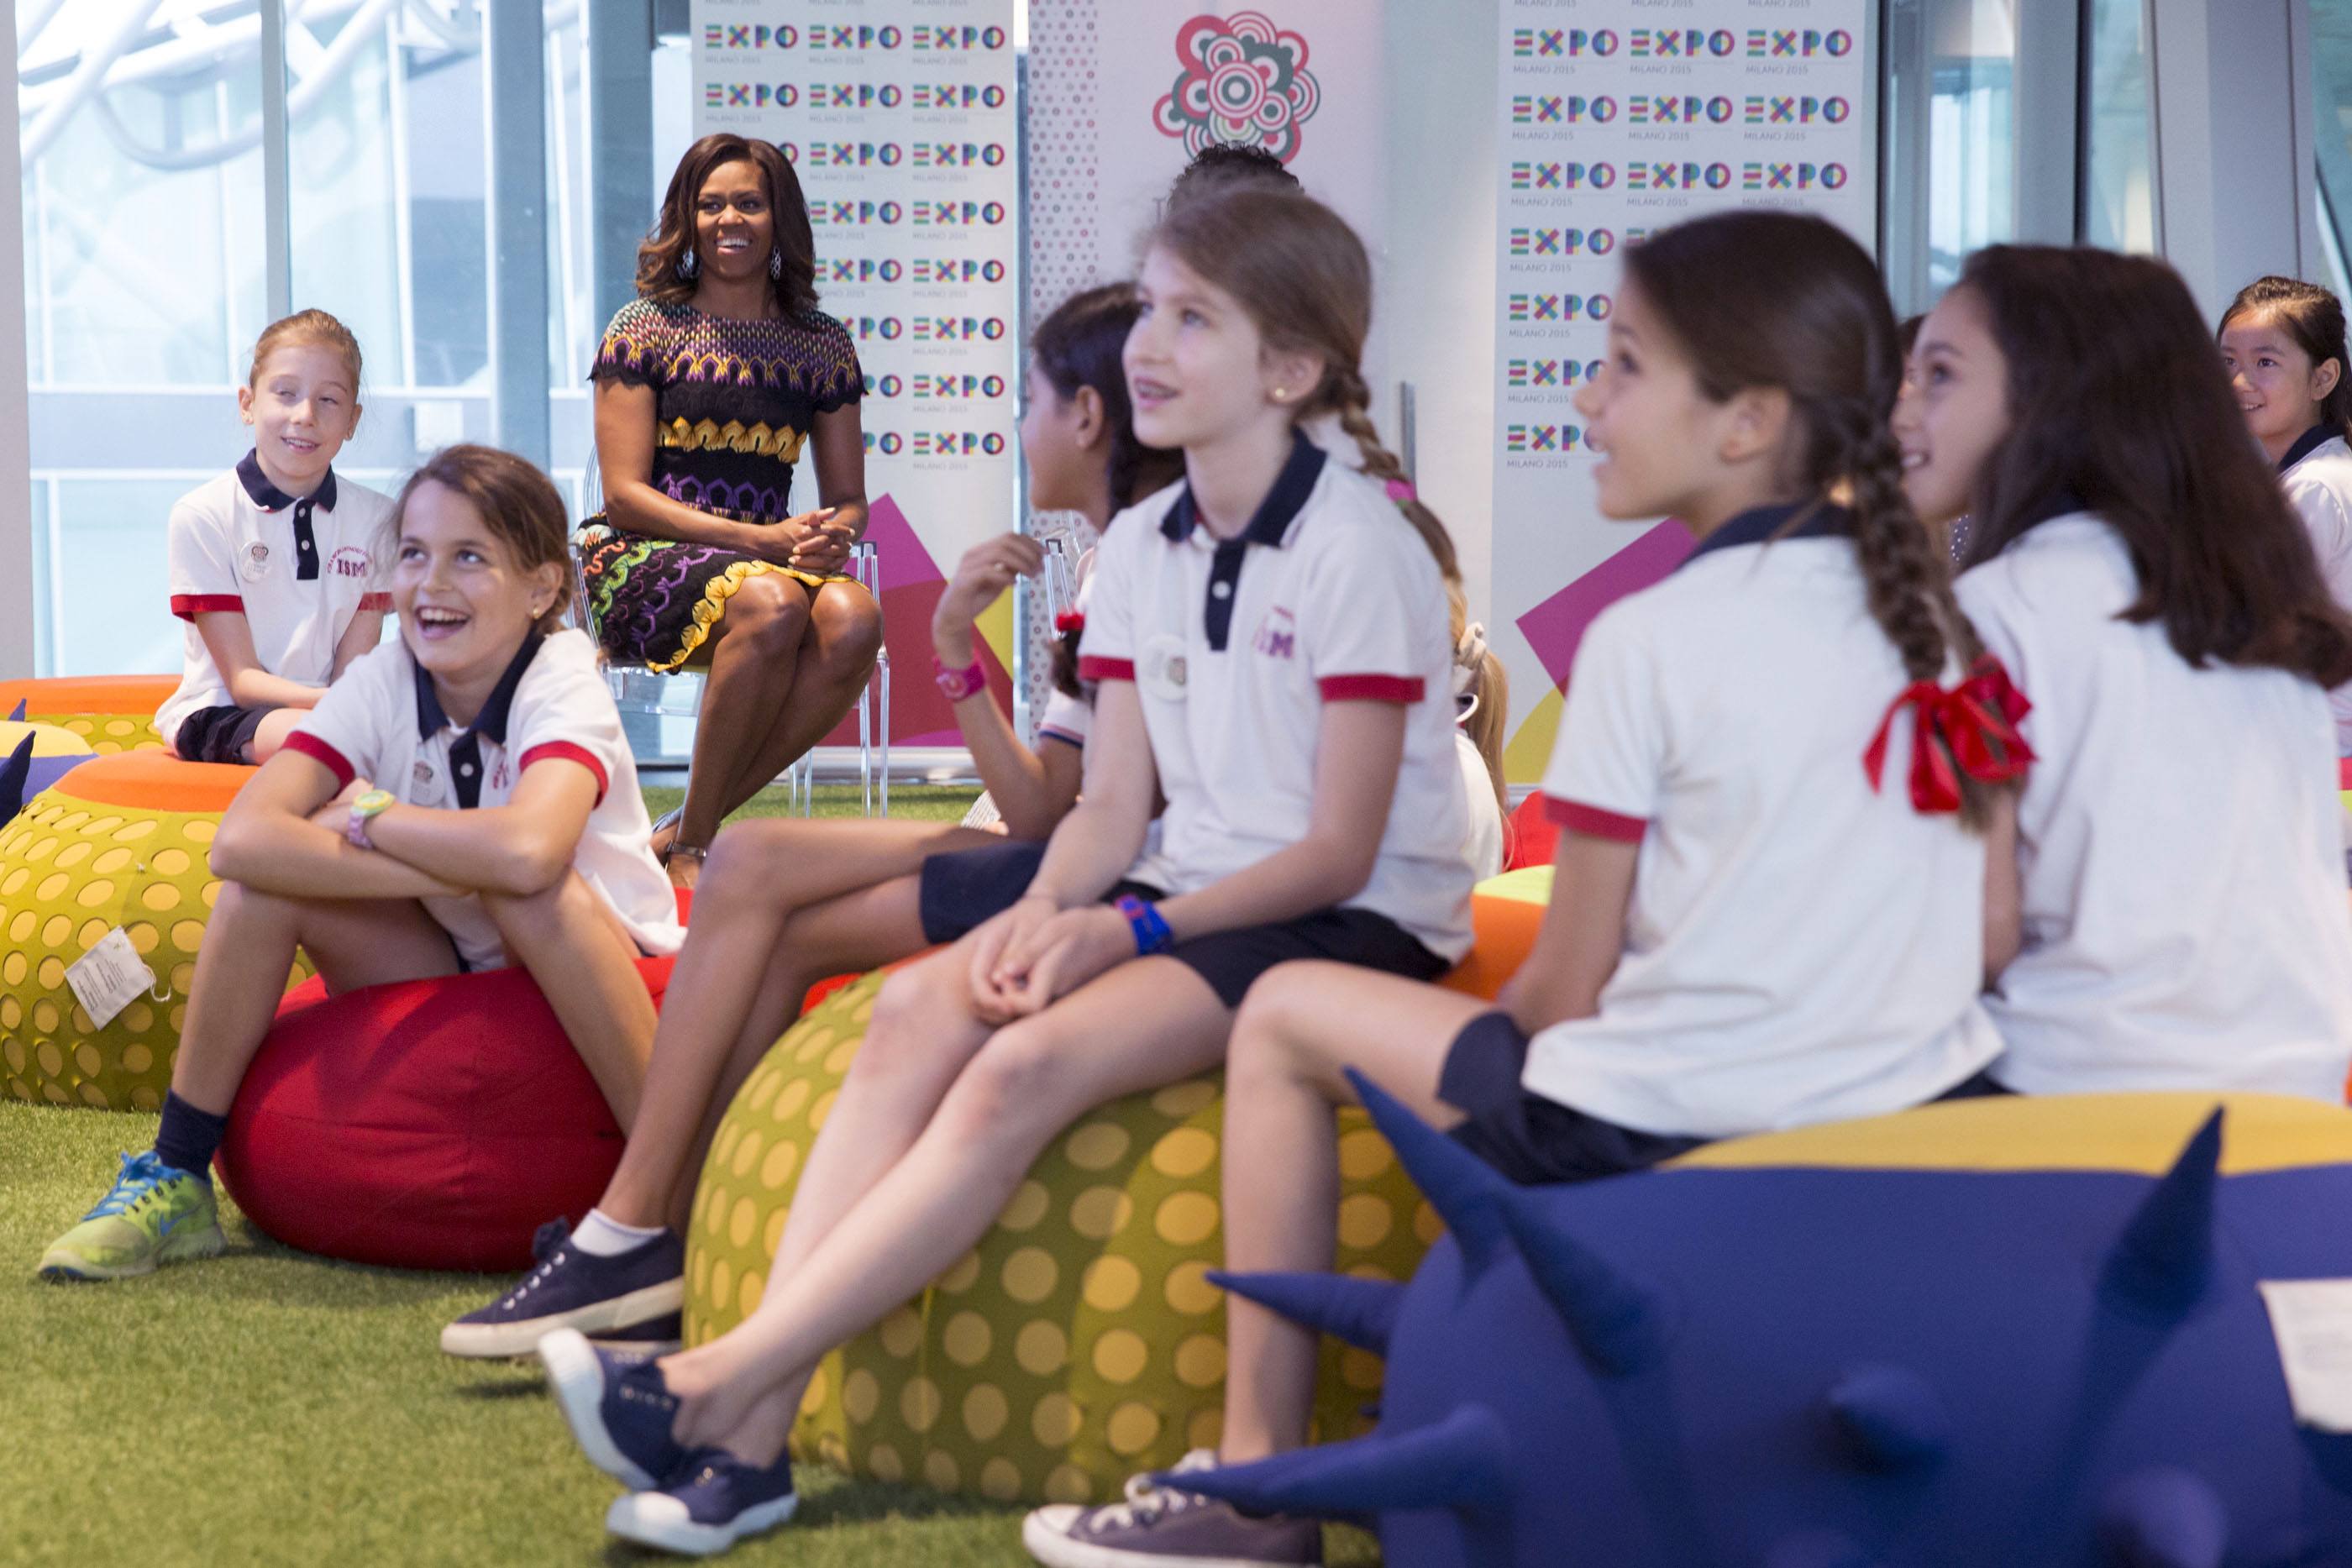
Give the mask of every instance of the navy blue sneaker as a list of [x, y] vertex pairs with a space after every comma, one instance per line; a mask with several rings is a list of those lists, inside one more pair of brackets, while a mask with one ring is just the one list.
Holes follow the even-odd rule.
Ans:
[[583, 1451], [600, 1469], [636, 1490], [649, 1489], [678, 1469], [688, 1452], [670, 1434], [679, 1400], [668, 1393], [656, 1357], [650, 1354], [604, 1350], [591, 1344], [577, 1329], [559, 1329], [541, 1339], [536, 1349], [563, 1414]]
[[658, 1490], [642, 1490], [614, 1500], [606, 1516], [607, 1532], [633, 1542], [683, 1555], [708, 1556], [722, 1552], [742, 1539], [776, 1528], [790, 1520], [796, 1507], [789, 1453], [766, 1469], [755, 1469], [719, 1448], [691, 1450]]
[[[568, 1223], [560, 1218], [541, 1227], [533, 1242], [538, 1267], [501, 1298], [445, 1327], [439, 1343], [446, 1354], [468, 1358], [509, 1358], [530, 1354], [541, 1336], [558, 1328], [573, 1328], [593, 1338], [640, 1340], [655, 1338], [642, 1330], [682, 1312], [684, 1249], [681, 1239], [668, 1229], [626, 1252], [608, 1257], [585, 1253], [570, 1242]], [[660, 1338], [675, 1341], [675, 1332]]]

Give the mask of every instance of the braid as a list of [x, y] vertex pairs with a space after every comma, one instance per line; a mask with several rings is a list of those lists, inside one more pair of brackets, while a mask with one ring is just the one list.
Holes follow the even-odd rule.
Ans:
[[[1855, 548], [1872, 614], [1897, 650], [1910, 680], [1940, 683], [1948, 657], [1955, 653], [1965, 669], [1984, 653], [1973, 627], [1953, 596], [1948, 562], [1936, 549], [1901, 486], [1899, 446], [1887, 425], [1856, 404], [1846, 437], [1846, 475], [1853, 489]], [[1961, 771], [1959, 819], [1968, 826], [1980, 831], [1990, 821], [1992, 800], [2000, 788], [1983, 783]]]
[[[1357, 368], [1334, 364], [1327, 373], [1321, 399], [1336, 414], [1344, 431], [1355, 441], [1362, 462], [1362, 472], [1379, 481], [1410, 483], [1399, 458], [1381, 444], [1377, 430], [1369, 414], [1370, 392]], [[1413, 526], [1435, 559], [1444, 580], [1451, 586], [1461, 581], [1456, 550], [1443, 522], [1416, 497], [1396, 501], [1400, 510]]]

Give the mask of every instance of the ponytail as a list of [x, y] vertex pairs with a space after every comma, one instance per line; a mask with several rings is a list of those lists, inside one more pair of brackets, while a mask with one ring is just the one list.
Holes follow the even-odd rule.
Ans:
[[1507, 790], [1504, 779], [1504, 757], [1509, 701], [1508, 677], [1501, 661], [1488, 649], [1483, 625], [1468, 621], [1466, 602], [1457, 584], [1449, 584], [1448, 592], [1453, 641], [1454, 695], [1457, 705], [1465, 697], [1471, 705], [1467, 716], [1458, 716], [1456, 721], [1483, 760], [1498, 811], [1508, 818]]

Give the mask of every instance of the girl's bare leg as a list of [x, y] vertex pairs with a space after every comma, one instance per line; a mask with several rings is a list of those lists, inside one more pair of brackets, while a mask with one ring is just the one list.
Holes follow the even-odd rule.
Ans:
[[974, 831], [912, 821], [832, 821], [765, 820], [735, 824], [720, 836], [698, 892], [697, 920], [675, 968], [654, 1038], [643, 1103], [621, 1161], [597, 1207], [621, 1224], [683, 1228], [700, 1157], [735, 1090], [795, 1016], [809, 986], [831, 975], [876, 966], [919, 949], [923, 943], [913, 886], [883, 891], [911, 876], [926, 855], [995, 841]]
[[[1473, 997], [1339, 963], [1296, 962], [1273, 968], [1254, 986], [1236, 1019], [1228, 1056], [1223, 1145], [1225, 1266], [1236, 1272], [1328, 1270], [1334, 1261], [1339, 1182], [1333, 1108], [1357, 1099], [1341, 1071], [1354, 1066], [1434, 1125], [1450, 1128], [1463, 1114], [1435, 1097], [1444, 1058], [1456, 1033], [1492, 1004]], [[1226, 1463], [1244, 1462], [1307, 1442], [1320, 1336], [1230, 1293], [1227, 1298], [1229, 1356], [1222, 1455]]]
[[498, 926], [509, 960], [530, 971], [625, 1133], [636, 1117], [656, 1019], [651, 998], [634, 964], [639, 950], [609, 905], [575, 871], [568, 871], [549, 887], [529, 896], [482, 893], [483, 905]]
[[230, 882], [223, 884], [201, 946], [183, 1036], [173, 1067], [172, 1090], [191, 1105], [216, 1115], [227, 1114], [245, 1073], [275, 1018], [298, 946], [307, 949], [332, 994], [374, 984], [455, 974], [458, 961], [446, 932], [413, 900], [324, 901], [281, 897]]
[[766, 1466], [781, 1453], [810, 1373], [824, 1354], [915, 1293], [982, 1235], [1045, 1147], [1080, 1114], [1111, 1100], [1204, 1071], [1221, 1061], [1233, 1016], [1200, 976], [1176, 960], [1154, 957], [1124, 963], [1038, 1014], [996, 1030], [964, 1069], [915, 1143], [793, 1268], [774, 1270], [767, 1294], [751, 1318], [718, 1342], [663, 1361], [666, 1382], [683, 1402], [674, 1428], [681, 1442], [720, 1444], [747, 1462]]

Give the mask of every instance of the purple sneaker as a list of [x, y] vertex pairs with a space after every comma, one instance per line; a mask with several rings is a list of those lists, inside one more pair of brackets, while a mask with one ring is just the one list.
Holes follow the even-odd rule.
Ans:
[[786, 1523], [796, 1509], [789, 1453], [763, 1470], [754, 1468], [720, 1448], [706, 1448], [690, 1451], [658, 1490], [641, 1490], [614, 1500], [606, 1515], [606, 1531], [624, 1539], [679, 1554], [707, 1556], [726, 1551], [740, 1540]]
[[563, 1415], [586, 1457], [605, 1473], [637, 1490], [655, 1487], [658, 1478], [674, 1472], [688, 1455], [670, 1433], [679, 1401], [668, 1392], [656, 1359], [649, 1354], [606, 1351], [593, 1345], [575, 1329], [560, 1329], [540, 1340], [538, 1353]]
[[[1153, 1487], [1145, 1477], [1129, 1480], [1126, 1502], [1092, 1509], [1061, 1503], [1034, 1510], [1024, 1520], [1022, 1541], [1033, 1557], [1048, 1568], [1156, 1568], [1160, 1564], [1192, 1563], [1200, 1568], [1311, 1568], [1321, 1563], [1321, 1527], [1318, 1521], [1277, 1516], [1258, 1518], [1244, 1515], [1225, 1502], [1171, 1487]], [[1213, 1451], [1199, 1448], [1184, 1456], [1171, 1474], [1216, 1468]]]
[[439, 1343], [446, 1354], [470, 1358], [506, 1358], [530, 1355], [541, 1337], [558, 1328], [574, 1328], [593, 1338], [657, 1342], [635, 1347], [675, 1350], [676, 1333], [656, 1335], [647, 1331], [676, 1322], [683, 1302], [683, 1243], [668, 1229], [625, 1253], [608, 1257], [583, 1252], [570, 1241], [568, 1223], [560, 1218], [540, 1228], [532, 1248], [539, 1266], [498, 1300], [444, 1327]]

